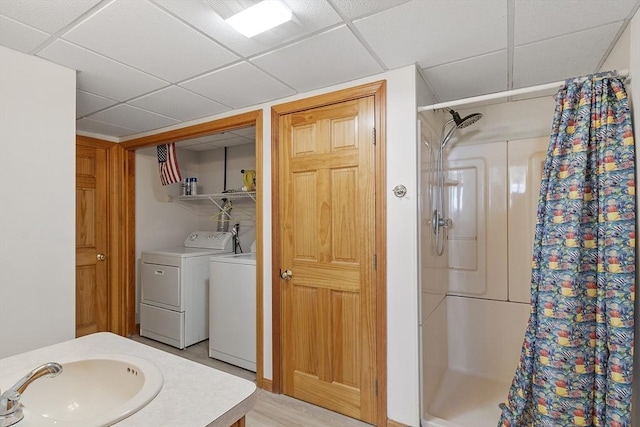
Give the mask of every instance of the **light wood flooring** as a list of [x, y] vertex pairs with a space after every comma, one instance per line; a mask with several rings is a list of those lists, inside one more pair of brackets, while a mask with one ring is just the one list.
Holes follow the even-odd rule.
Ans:
[[[369, 424], [338, 414], [308, 403], [282, 395], [275, 394], [258, 389], [257, 402], [253, 410], [246, 415], [246, 427], [369, 427]], [[255, 373], [243, 369], [208, 357], [208, 340], [204, 341], [181, 350], [147, 338], [135, 335], [130, 338], [136, 341], [193, 361], [246, 379], [255, 382], [256, 378]]]

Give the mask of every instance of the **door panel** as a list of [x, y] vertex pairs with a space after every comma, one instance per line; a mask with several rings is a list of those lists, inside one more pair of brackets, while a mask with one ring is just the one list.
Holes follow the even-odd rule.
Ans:
[[375, 243], [375, 187], [374, 100], [373, 96], [281, 116], [279, 125], [281, 178], [279, 182], [279, 206], [282, 270], [292, 270], [292, 280], [281, 282], [282, 308], [282, 363], [283, 393], [368, 422], [376, 422], [375, 379], [375, 339], [376, 287], [373, 263]]
[[107, 235], [108, 224], [107, 217], [107, 148], [77, 145], [76, 152], [76, 336], [81, 336], [100, 331], [108, 331], [108, 280]]

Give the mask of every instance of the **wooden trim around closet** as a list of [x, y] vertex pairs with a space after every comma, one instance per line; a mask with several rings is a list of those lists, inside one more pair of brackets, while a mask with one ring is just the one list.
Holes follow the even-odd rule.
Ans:
[[132, 139], [118, 145], [128, 152], [127, 165], [123, 172], [127, 178], [122, 193], [126, 199], [123, 214], [126, 219], [122, 224], [121, 232], [126, 236], [126, 246], [122, 249], [127, 253], [123, 262], [127, 269], [123, 283], [127, 283], [125, 302], [133, 308], [127, 315], [126, 321], [128, 334], [132, 334], [135, 330], [135, 266], [136, 262], [135, 255], [135, 149], [147, 147], [248, 127], [255, 126], [256, 161], [256, 233], [256, 286], [257, 298], [256, 314], [257, 358], [256, 369], [257, 387], [270, 389], [271, 381], [264, 378], [264, 362], [263, 353], [264, 349], [263, 294], [263, 199], [264, 188], [262, 183], [263, 171], [263, 114], [261, 109], [199, 124], [143, 137]]
[[229, 131], [255, 125], [257, 122], [261, 122], [262, 114], [262, 110], [257, 110], [229, 117], [164, 132], [133, 139], [123, 142], [120, 145], [128, 150], [145, 147], [194, 138], [224, 131]]

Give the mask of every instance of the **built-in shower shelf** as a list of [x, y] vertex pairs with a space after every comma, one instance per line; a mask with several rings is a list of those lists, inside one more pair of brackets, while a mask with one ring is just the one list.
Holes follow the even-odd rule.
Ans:
[[459, 181], [453, 180], [445, 180], [444, 183], [445, 186], [456, 186], [460, 184]]

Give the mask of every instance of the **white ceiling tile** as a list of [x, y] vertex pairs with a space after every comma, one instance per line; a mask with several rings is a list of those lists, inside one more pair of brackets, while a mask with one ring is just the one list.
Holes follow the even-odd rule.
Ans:
[[90, 93], [78, 90], [76, 92], [76, 117], [79, 118], [116, 104], [118, 101], [113, 100]]
[[462, 0], [420, 0], [406, 3], [354, 22], [357, 28], [387, 67], [392, 69], [411, 64], [416, 62], [423, 68], [463, 59], [507, 48], [507, 0], [466, 1]]
[[8, 18], [4, 16], [0, 15], [0, 45], [26, 53], [31, 51], [49, 38], [49, 34]]
[[188, 150], [200, 152], [205, 151], [222, 148], [221, 147], [215, 146], [208, 144], [203, 144], [185, 145], [181, 145], [180, 148]]
[[507, 57], [507, 50], [502, 51], [430, 68], [424, 69], [425, 74], [430, 86], [436, 94], [440, 102], [507, 90], [507, 75], [506, 71]]
[[375, 1], [367, 0], [333, 0], [334, 3], [348, 18], [353, 19], [372, 14], [391, 8], [410, 1], [411, 0], [379, 0]]
[[619, 0], [602, 2], [602, 0], [567, 0], [550, 2], [546, 1], [516, 0], [515, 5], [515, 23], [514, 40], [516, 45], [530, 43], [600, 26], [627, 18], [637, 4], [637, 0]]
[[155, 3], [169, 11], [218, 41], [233, 51], [245, 57], [254, 55], [319, 30], [326, 27], [340, 22], [340, 17], [326, 1], [310, 0], [295, 0], [286, 2], [294, 16], [294, 20], [252, 38], [247, 38], [236, 31], [224, 21], [228, 17], [247, 6], [258, 2], [259, 0], [239, 2], [233, 2], [213, 0], [155, 0]]
[[2, 0], [0, 3], [0, 14], [7, 16], [30, 26], [52, 34], [60, 30], [97, 4], [101, 0], [50, 0], [46, 1], [8, 0]]
[[[514, 51], [514, 88], [553, 82], [595, 72], [600, 61], [606, 53], [613, 38], [619, 30], [621, 23], [614, 23], [587, 31], [516, 47]], [[584, 52], [590, 52], [586, 56]]]
[[230, 107], [221, 104], [177, 86], [172, 86], [131, 101], [128, 104], [183, 121], [190, 120], [221, 113], [230, 110]]
[[[255, 143], [255, 127], [252, 126], [239, 131], [223, 132], [211, 135], [179, 141], [176, 140], [178, 147], [195, 151], [202, 151], [214, 149]], [[241, 134], [250, 134], [250, 137], [241, 136]]]
[[255, 143], [255, 141], [244, 138], [238, 137], [225, 141], [211, 144], [212, 146], [223, 147], [233, 147], [237, 146], [250, 144]]
[[251, 126], [245, 128], [237, 129], [230, 132], [232, 133], [241, 136], [247, 137], [252, 139], [255, 140], [255, 133], [256, 131], [255, 126]]
[[77, 76], [77, 88], [92, 93], [109, 98], [124, 101], [161, 88], [167, 86], [168, 83], [149, 75], [64, 41], [57, 40], [40, 51], [37, 56], [47, 59], [78, 71]]
[[[565, 79], [594, 72], [632, 14], [638, 14], [639, 0], [283, 0], [293, 10], [294, 20], [250, 39], [238, 34], [223, 21], [226, 17], [261, 0], [0, 0], [0, 45], [35, 55], [77, 71], [77, 129], [112, 137], [128, 137], [149, 129], [217, 114], [230, 108], [241, 108], [340, 83], [406, 65], [418, 64], [441, 101]], [[224, 134], [202, 143], [205, 148], [255, 139], [254, 130]], [[508, 40], [507, 5], [514, 5], [513, 40]], [[504, 53], [515, 42], [512, 74]], [[617, 47], [628, 51], [623, 38]], [[510, 73], [513, 81], [504, 83]]]
[[252, 130], [251, 136], [244, 136], [238, 133], [238, 131], [224, 132], [204, 136], [196, 138], [192, 138], [184, 141], [179, 141], [181, 147], [201, 146], [204, 145], [210, 148], [213, 147], [222, 147], [227, 146], [240, 145], [255, 142], [255, 127], [246, 128]]
[[290, 86], [301, 92], [312, 90], [378, 73], [383, 70], [360, 42], [347, 27], [343, 26], [255, 58], [251, 61], [272, 75], [276, 75], [283, 81]]
[[293, 90], [252, 65], [244, 62], [214, 72], [180, 84], [186, 88], [218, 102], [235, 108], [239, 108], [260, 103], [294, 94]]
[[210, 39], [149, 3], [141, 1], [116, 0], [62, 36], [77, 44], [171, 82], [176, 82], [219, 67], [234, 61], [240, 58]]
[[86, 118], [76, 120], [76, 130], [81, 131], [90, 132], [96, 134], [108, 135], [118, 137], [122, 137], [138, 133], [140, 131], [123, 127]]
[[136, 130], [140, 132], [148, 131], [180, 123], [179, 121], [148, 111], [125, 104], [121, 104], [111, 108], [99, 112], [89, 116], [90, 119], [123, 127]]

